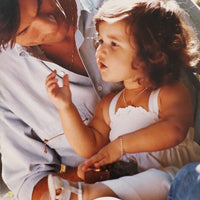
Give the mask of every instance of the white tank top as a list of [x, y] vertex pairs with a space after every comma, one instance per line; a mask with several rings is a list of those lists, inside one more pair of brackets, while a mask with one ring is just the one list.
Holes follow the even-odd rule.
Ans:
[[151, 92], [149, 99], [148, 107], [148, 111], [147, 112], [144, 108], [140, 107], [129, 106], [124, 108], [119, 108], [115, 113], [117, 103], [122, 91], [119, 92], [112, 100], [110, 104], [109, 111], [110, 121], [111, 119], [110, 128], [111, 128], [110, 135], [110, 141], [112, 141], [121, 135], [131, 132], [133, 132], [137, 130], [145, 127], [159, 120], [158, 113], [159, 113], [158, 102], [157, 100], [160, 89]]

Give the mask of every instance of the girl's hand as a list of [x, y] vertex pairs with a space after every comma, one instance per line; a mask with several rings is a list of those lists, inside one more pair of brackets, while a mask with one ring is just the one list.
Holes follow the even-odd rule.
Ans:
[[105, 146], [96, 154], [82, 164], [80, 165], [79, 170], [82, 171], [87, 171], [88, 168], [92, 166], [96, 167], [94, 168], [99, 168], [99, 167], [107, 164], [112, 163], [120, 159], [121, 155], [121, 151], [120, 140], [118, 137], [117, 139], [111, 142]]
[[72, 103], [71, 96], [71, 92], [69, 86], [69, 82], [68, 75], [65, 75], [63, 78], [63, 85], [61, 88], [58, 84], [58, 80], [56, 77], [56, 70], [47, 76], [45, 86], [46, 84], [46, 87], [47, 93], [51, 101], [57, 108], [57, 109], [61, 109], [64, 107], [70, 106]]
[[84, 166], [84, 162], [80, 164], [79, 165], [77, 169], [77, 173], [78, 177], [82, 179], [83, 181], [85, 179], [85, 175]]

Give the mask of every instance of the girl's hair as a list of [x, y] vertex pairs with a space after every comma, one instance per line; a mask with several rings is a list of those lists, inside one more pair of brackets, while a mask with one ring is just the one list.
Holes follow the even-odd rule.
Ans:
[[97, 31], [101, 22], [105, 21], [109, 23], [113, 23], [123, 19], [127, 24], [131, 34], [138, 47], [138, 55], [140, 60], [145, 63], [143, 69], [144, 74], [146, 78], [147, 83], [152, 85], [153, 88], [161, 87], [163, 85], [172, 83], [179, 79], [181, 67], [186, 66], [192, 66], [196, 65], [200, 58], [199, 50], [199, 43], [194, 30], [186, 19], [187, 19], [186, 13], [182, 10], [174, 0], [110, 0], [103, 4], [103, 5], [95, 16], [95, 23]]
[[20, 11], [19, 4], [18, 0], [0, 0], [0, 52], [3, 47], [4, 49], [8, 46], [8, 42], [11, 46], [12, 47], [15, 41], [18, 28], [19, 28], [20, 22]]

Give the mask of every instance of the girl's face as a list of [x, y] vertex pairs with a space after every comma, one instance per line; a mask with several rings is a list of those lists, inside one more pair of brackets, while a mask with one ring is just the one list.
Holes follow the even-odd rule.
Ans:
[[58, 8], [58, 7], [55, 2], [55, 0], [19, 0], [20, 10], [20, 21], [20, 25], [16, 39], [16, 43], [26, 46], [30, 46], [44, 44], [49, 44], [54, 42], [58, 42], [63, 40], [66, 34], [66, 25], [64, 22], [64, 17], [62, 13]]
[[133, 63], [135, 67], [137, 62], [138, 64], [136, 44], [132, 36], [131, 38], [129, 32], [127, 29], [127, 24], [123, 21], [119, 21], [114, 23], [110, 24], [106, 22], [100, 22], [99, 27], [99, 45], [97, 49], [96, 55], [98, 66], [102, 76], [103, 80], [107, 81], [116, 82], [124, 81], [124, 82], [135, 82], [142, 77], [141, 68], [136, 66], [138, 68], [133, 70]]

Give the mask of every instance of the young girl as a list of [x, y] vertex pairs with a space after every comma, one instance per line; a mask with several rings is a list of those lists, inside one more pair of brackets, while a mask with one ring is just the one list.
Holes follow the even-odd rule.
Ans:
[[[188, 91], [184, 85], [178, 81], [182, 66], [191, 66], [199, 57], [190, 29], [181, 17], [182, 11], [173, 0], [139, 0], [110, 0], [104, 4], [95, 17], [96, 27], [98, 33], [99, 43], [96, 54], [97, 61], [102, 77], [105, 81], [119, 82], [123, 81], [124, 87], [122, 91], [105, 96], [98, 104], [93, 118], [88, 125], [85, 125], [72, 101], [72, 95], [69, 88], [68, 75], [64, 76], [62, 88], [57, 83], [56, 70], [47, 77], [46, 86], [49, 97], [58, 110], [66, 137], [74, 149], [80, 156], [90, 159], [80, 165], [79, 170], [80, 175], [92, 165], [98, 167], [121, 159], [128, 160], [133, 159], [137, 161], [139, 174], [132, 176], [122, 177], [117, 180], [105, 181], [96, 185], [83, 185], [85, 199], [92, 199], [96, 197], [105, 195], [116, 196], [122, 199], [155, 199], [166, 199], [169, 187], [177, 169], [192, 161], [200, 161], [200, 147], [193, 142], [192, 131], [188, 131], [193, 124], [193, 109]], [[56, 177], [49, 175], [49, 186], [51, 195], [54, 199], [55, 191], [63, 185], [65, 191], [70, 192], [67, 185]], [[91, 188], [95, 192], [90, 192]]]

